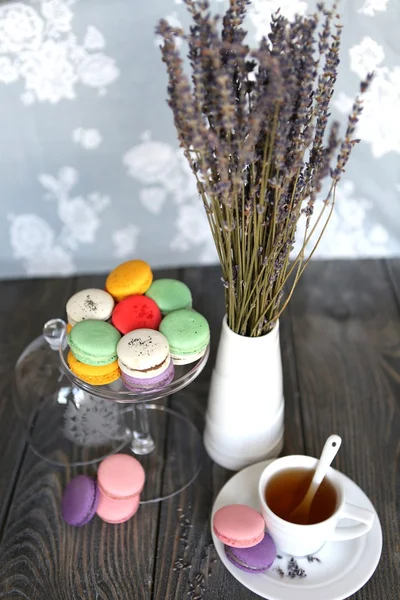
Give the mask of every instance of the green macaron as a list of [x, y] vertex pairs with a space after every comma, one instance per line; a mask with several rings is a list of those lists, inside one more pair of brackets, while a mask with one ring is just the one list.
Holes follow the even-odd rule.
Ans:
[[170, 313], [163, 319], [158, 330], [168, 339], [172, 359], [175, 365], [185, 365], [200, 359], [204, 355], [210, 340], [210, 330], [207, 320], [199, 313], [193, 310], [187, 309], [181, 309]]
[[145, 294], [147, 296], [156, 302], [162, 313], [162, 314], [166, 315], [173, 311], [181, 309], [190, 309], [192, 306], [192, 297], [191, 292], [187, 285], [180, 281], [173, 279], [158, 279], [160, 280], [155, 280]]
[[117, 345], [122, 336], [117, 329], [110, 324], [103, 321], [93, 320], [86, 320], [76, 324], [71, 330], [68, 337], [68, 341], [71, 351], [77, 360], [88, 365], [99, 366], [110, 364], [117, 359]]

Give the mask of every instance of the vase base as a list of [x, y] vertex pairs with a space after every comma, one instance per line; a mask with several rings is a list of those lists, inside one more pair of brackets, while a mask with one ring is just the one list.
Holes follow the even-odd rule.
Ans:
[[283, 430], [277, 441], [266, 451], [261, 454], [254, 455], [250, 457], [241, 455], [237, 456], [232, 453], [224, 452], [214, 444], [210, 436], [206, 427], [203, 440], [204, 445], [207, 453], [214, 462], [220, 466], [233, 471], [238, 471], [252, 464], [266, 460], [278, 458], [283, 449], [284, 439]]

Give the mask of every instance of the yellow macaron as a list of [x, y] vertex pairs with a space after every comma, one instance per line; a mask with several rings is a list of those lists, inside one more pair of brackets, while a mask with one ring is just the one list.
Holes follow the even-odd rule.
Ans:
[[68, 321], [67, 326], [67, 334], [69, 334], [72, 328], [72, 326]]
[[117, 360], [111, 363], [103, 366], [95, 366], [82, 363], [75, 358], [71, 351], [69, 351], [67, 358], [68, 365], [72, 373], [87, 383], [97, 386], [100, 385], [105, 385], [115, 381], [120, 377], [120, 372]]
[[108, 276], [106, 280], [106, 291], [112, 295], [117, 302], [118, 302], [131, 295], [135, 295], [144, 294], [149, 288], [153, 280], [153, 275], [149, 264], [144, 261], [138, 260], [132, 260], [121, 264], [114, 269]]

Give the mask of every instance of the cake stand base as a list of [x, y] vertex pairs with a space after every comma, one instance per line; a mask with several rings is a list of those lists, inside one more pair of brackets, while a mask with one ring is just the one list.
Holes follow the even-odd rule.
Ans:
[[65, 387], [59, 395], [43, 399], [32, 418], [28, 432], [28, 442], [34, 453], [47, 462], [55, 466], [76, 467], [98, 463], [109, 455], [119, 452], [132, 454], [143, 465], [146, 475], [146, 481], [141, 497], [141, 503], [157, 502], [171, 497], [183, 490], [194, 480], [200, 471], [203, 454], [202, 438], [199, 431], [186, 416], [162, 405], [140, 403], [120, 404], [92, 396], [76, 387]]
[[151, 404], [141, 407], [146, 409], [146, 417], [154, 444], [153, 450], [147, 454], [141, 454], [141, 448], [137, 453], [137, 441], [134, 435], [129, 445], [121, 451], [132, 453], [144, 467], [146, 474], [146, 482], [140, 498], [142, 504], [156, 502], [167, 499], [177, 494], [189, 486], [196, 478], [201, 468], [203, 453], [202, 439], [200, 433], [193, 423], [185, 416], [167, 407]]

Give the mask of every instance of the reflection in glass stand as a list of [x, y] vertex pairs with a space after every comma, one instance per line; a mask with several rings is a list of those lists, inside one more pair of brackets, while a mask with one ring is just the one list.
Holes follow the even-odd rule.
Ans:
[[42, 336], [33, 341], [24, 351], [17, 362], [15, 376], [16, 393], [14, 397], [17, 412], [24, 425], [29, 444], [34, 452], [49, 463], [59, 466], [79, 466], [98, 462], [110, 454], [121, 451], [134, 453], [145, 469], [147, 477], [141, 500], [145, 502], [153, 502], [173, 496], [191, 483], [200, 470], [202, 453], [201, 437], [197, 429], [187, 417], [163, 405], [154, 405], [155, 401], [163, 400], [189, 385], [202, 371], [207, 361], [209, 351], [198, 361], [189, 365], [176, 367], [175, 379], [162, 389], [131, 392], [126, 389], [120, 380], [106, 386], [92, 386], [80, 380], [69, 369], [66, 358], [68, 352], [65, 324], [61, 319], [54, 319], [45, 324]]

